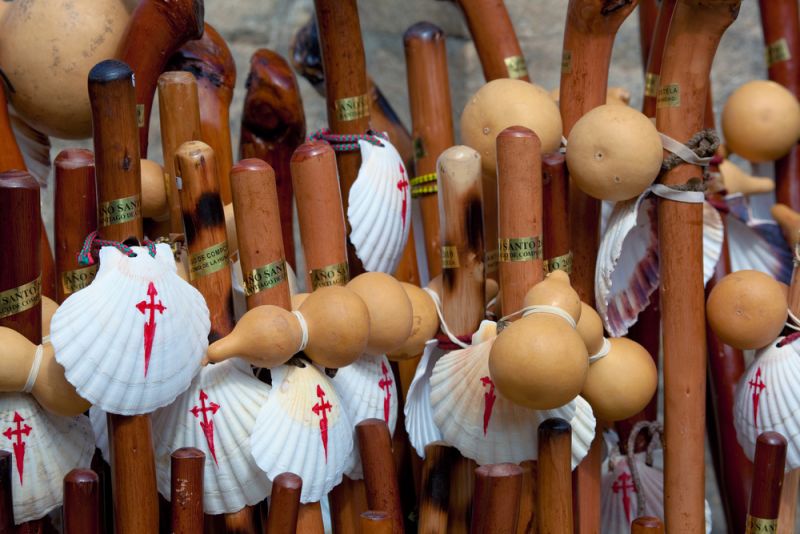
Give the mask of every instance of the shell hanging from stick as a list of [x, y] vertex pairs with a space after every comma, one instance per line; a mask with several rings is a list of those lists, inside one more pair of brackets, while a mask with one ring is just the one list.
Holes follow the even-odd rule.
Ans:
[[417, 366], [412, 382], [409, 387], [404, 408], [405, 424], [410, 443], [420, 458], [425, 459], [425, 447], [430, 444], [442, 441], [442, 434], [434, 420], [430, 397], [430, 378], [436, 363], [446, 353], [438, 347], [438, 340], [432, 339], [426, 343], [423, 354]]

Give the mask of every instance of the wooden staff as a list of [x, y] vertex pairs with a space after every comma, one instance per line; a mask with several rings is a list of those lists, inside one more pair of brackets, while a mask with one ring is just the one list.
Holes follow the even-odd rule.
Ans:
[[506, 463], [504, 464], [485, 465], [475, 469], [475, 493], [473, 503], [473, 510], [470, 534], [478, 534], [488, 532], [500, 534], [515, 534], [517, 529], [523, 474], [523, 469], [518, 465]]
[[236, 67], [232, 54], [225, 41], [210, 24], [205, 24], [205, 29], [201, 38], [187, 42], [168, 60], [167, 70], [184, 70], [192, 73], [197, 78], [201, 127], [201, 140], [210, 146], [216, 155], [217, 167], [216, 171], [220, 184], [220, 195], [224, 205], [231, 203], [230, 170], [233, 164], [229, 119], [229, 110], [236, 78]]
[[167, 59], [179, 48], [190, 39], [199, 39], [203, 34], [204, 7], [202, 0], [142, 0], [132, 14], [124, 35], [120, 43], [116, 56], [131, 67], [136, 77], [136, 116], [139, 129], [139, 140], [141, 157], [146, 158], [147, 154], [150, 114], [158, 77], [163, 72]]
[[642, 64], [646, 73], [647, 64], [652, 44], [659, 11], [659, 0], [640, 0], [638, 5], [639, 27], [640, 44]]
[[631, 534], [663, 534], [664, 530], [663, 523], [656, 517], [644, 516], [635, 519], [631, 526]]
[[180, 145], [188, 141], [199, 140], [201, 136], [197, 82], [191, 73], [180, 71], [170, 71], [162, 74], [158, 79], [158, 94], [161, 134], [165, 180], [170, 213], [169, 222], [169, 233], [182, 234], [184, 230], [180, 199], [175, 176], [175, 153]]
[[785, 438], [777, 432], [764, 432], [757, 438], [754, 462], [755, 467], [745, 534], [756, 534], [764, 532], [777, 532], [778, 521], [784, 472], [787, 443]]
[[101, 530], [100, 524], [100, 487], [98, 474], [89, 469], [73, 469], [64, 477], [63, 520], [64, 534], [100, 534]]
[[323, 525], [321, 507], [319, 502], [301, 504], [298, 514], [297, 525], [297, 532], [304, 534], [324, 534], [325, 530]]
[[[767, 53], [767, 62], [769, 79], [779, 83], [793, 93], [796, 97], [800, 96], [800, 26], [797, 2], [789, 0], [759, 0], [761, 19]], [[796, 210], [800, 209], [800, 182], [797, 178], [800, 173], [800, 151], [796, 144], [789, 153], [775, 163], [776, 190], [775, 190], [777, 202], [786, 204]]]
[[[133, 72], [124, 62], [108, 60], [97, 64], [89, 73], [89, 94], [92, 111], [95, 163], [98, 195], [98, 229], [103, 238], [122, 242], [131, 238], [142, 239], [140, 158], [139, 154]], [[108, 433], [111, 456], [111, 480], [116, 531], [120, 534], [146, 532], [155, 532], [158, 527], [158, 504], [154, 457], [149, 415], [126, 416], [108, 414]]]
[[398, 534], [404, 532], [403, 513], [400, 500], [400, 492], [395, 469], [391, 446], [391, 437], [385, 421], [378, 419], [366, 419], [356, 424], [356, 432], [363, 469], [367, 498], [367, 503], [370, 509], [384, 511], [391, 520], [392, 527], [391, 532]]
[[447, 56], [444, 31], [428, 22], [420, 22], [410, 27], [404, 34], [404, 43], [407, 69], [409, 97], [414, 143], [414, 167], [417, 180], [428, 176], [433, 181], [412, 185], [412, 197], [418, 197], [422, 216], [429, 277], [433, 278], [441, 273], [441, 254], [439, 238], [439, 215], [435, 184], [436, 162], [440, 154], [454, 144], [454, 137], [447, 65]]
[[479, 57], [486, 82], [501, 78], [512, 78], [530, 81], [525, 61], [510, 17], [503, 0], [457, 0], [458, 4], [462, 9]]
[[390, 534], [394, 531], [392, 529], [393, 523], [391, 517], [386, 512], [369, 510], [360, 514], [360, 525], [362, 534]]
[[649, 117], [656, 117], [656, 102], [665, 43], [677, 0], [662, 0], [658, 15], [650, 49], [646, 64], [644, 94], [642, 112]]
[[266, 531], [270, 534], [293, 534], [297, 533], [298, 516], [300, 508], [300, 498], [302, 487], [302, 481], [300, 477], [292, 473], [281, 473], [273, 481], [270, 506]]
[[543, 266], [546, 273], [555, 270], [563, 270], [569, 274], [572, 270], [572, 254], [570, 249], [569, 222], [567, 214], [568, 194], [568, 180], [564, 155], [559, 152], [542, 156], [543, 240], [544, 261]]
[[171, 532], [175, 534], [195, 534], [203, 531], [204, 520], [203, 509], [203, 496], [205, 455], [201, 450], [190, 447], [183, 447], [171, 453], [171, 475], [170, 496], [171, 518]]
[[293, 152], [304, 141], [306, 134], [305, 117], [298, 83], [287, 61], [277, 53], [266, 49], [258, 49], [251, 58], [242, 118], [239, 154], [240, 158], [259, 158], [267, 162], [275, 170], [283, 243], [289, 263], [295, 268], [295, 254], [293, 232], [293, 193], [290, 169], [290, 160]]
[[[572, 523], [573, 511], [571, 475], [571, 427], [564, 419], [554, 418], [543, 421], [538, 430], [538, 460], [537, 487], [542, 488], [537, 494], [537, 505], [536, 514], [539, 532], [551, 534], [568, 534], [573, 532]], [[594, 526], [596, 532], [599, 524]]]
[[[665, 523], [668, 532], [695, 532], [704, 529], [704, 451], [706, 344], [705, 335], [702, 248], [703, 206], [658, 198], [659, 248], [661, 271], [661, 293], [665, 397], [665, 462], [664, 485]], [[669, 51], [662, 62], [657, 118], [658, 130], [683, 143], [703, 128], [708, 75], [719, 39], [738, 14], [739, 1], [731, 0], [709, 3], [683, 0], [675, 8], [665, 49]], [[659, 181], [669, 186], [682, 186], [702, 173], [696, 166], [681, 164], [663, 174]]]
[[88, 286], [94, 280], [98, 265], [84, 266], [78, 264], [77, 257], [87, 235], [98, 228], [97, 193], [93, 153], [87, 149], [73, 148], [61, 151], [54, 160], [55, 175], [54, 218], [56, 250], [56, 259], [58, 278], [56, 302], [61, 303], [72, 293]]
[[447, 531], [448, 519], [448, 507], [450, 491], [450, 485], [449, 478], [451, 469], [458, 455], [456, 449], [442, 445], [430, 444], [425, 447], [425, 457], [420, 478], [419, 520], [418, 525], [419, 534], [435, 534]]
[[0, 534], [13, 534], [15, 531], [13, 511], [12, 484], [11, 477], [13, 461], [11, 452], [4, 450], [0, 450]]

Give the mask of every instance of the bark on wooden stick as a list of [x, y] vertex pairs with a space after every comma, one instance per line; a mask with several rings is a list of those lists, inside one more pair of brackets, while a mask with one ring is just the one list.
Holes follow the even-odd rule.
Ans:
[[300, 506], [300, 498], [302, 487], [302, 481], [300, 477], [292, 473], [282, 473], [275, 478], [273, 482], [270, 507], [267, 522], [266, 533], [271, 534], [293, 534], [297, 533], [298, 517]]
[[572, 508], [571, 459], [571, 428], [568, 422], [562, 419], [555, 418], [544, 421], [538, 429], [538, 466], [537, 487], [543, 489], [537, 493], [537, 507], [536, 514], [539, 533], [568, 534], [573, 532], [572, 522], [573, 514]]
[[471, 528], [469, 533], [476, 534], [488, 532], [499, 534], [515, 534], [517, 529], [523, 473], [523, 469], [519, 465], [507, 463], [481, 466], [475, 472], [476, 479]]
[[170, 496], [171, 518], [171, 532], [175, 534], [195, 534], [203, 531], [204, 520], [203, 509], [203, 495], [205, 454], [198, 449], [191, 447], [185, 447], [174, 451], [171, 455], [171, 492]]

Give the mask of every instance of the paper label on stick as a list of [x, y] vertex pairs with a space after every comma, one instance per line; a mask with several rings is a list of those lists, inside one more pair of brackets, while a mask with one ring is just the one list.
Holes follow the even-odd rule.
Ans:
[[195, 253], [190, 254], [190, 279], [194, 280], [212, 274], [221, 270], [228, 265], [228, 245], [226, 241], [219, 243]]
[[17, 287], [2, 291], [0, 291], [0, 319], [14, 315], [30, 309], [37, 305], [41, 300], [41, 277], [37, 277], [35, 280]]
[[318, 269], [312, 269], [309, 273], [311, 281], [312, 289], [315, 290], [321, 287], [338, 286], [345, 286], [349, 280], [349, 267], [347, 262], [342, 263], [329, 265]]
[[509, 78], [516, 79], [524, 77], [528, 75], [527, 67], [523, 56], [519, 55], [505, 58], [504, 61], [508, 72]]
[[657, 98], [657, 108], [672, 107], [680, 107], [681, 102], [680, 97], [680, 84], [668, 84], [670, 85], [661, 86], [658, 91]]
[[544, 262], [544, 270], [546, 274], [557, 270], [565, 271], [567, 274], [571, 274], [572, 270], [572, 260], [573, 256], [571, 251], [564, 255], [549, 259]]
[[748, 514], [747, 519], [745, 532], [749, 534], [773, 534], [778, 532], [777, 527], [778, 522], [777, 519], [766, 519], [754, 517]]
[[131, 196], [101, 203], [98, 210], [99, 214], [99, 227], [106, 227], [131, 221], [141, 217], [141, 203], [139, 194]]
[[367, 95], [360, 95], [360, 96], [344, 98], [336, 100], [334, 104], [335, 114], [338, 121], [349, 121], [358, 119], [369, 115], [369, 101]]
[[542, 258], [542, 240], [541, 236], [498, 239], [499, 261], [504, 262], [508, 262], [531, 261]]
[[286, 264], [284, 259], [282, 259], [254, 269], [244, 277], [244, 291], [246, 296], [251, 296], [264, 290], [269, 289], [278, 285], [286, 280]]
[[567, 50], [563, 50], [561, 64], [561, 73], [571, 73], [571, 51]]
[[765, 52], [766, 57], [766, 61], [768, 68], [776, 63], [788, 60], [792, 58], [786, 38], [782, 38], [768, 45]]
[[654, 73], [648, 72], [645, 78], [645, 96], [650, 97], [656, 97], [657, 95], [658, 88], [660, 77], [659, 75]]
[[141, 128], [144, 127], [145, 121], [145, 108], [144, 104], [136, 104], [136, 111], [137, 127]]
[[69, 295], [86, 287], [89, 286], [96, 276], [98, 267], [96, 264], [85, 267], [63, 272], [61, 276], [62, 289], [65, 296]]
[[444, 246], [444, 244], [441, 248], [441, 252], [442, 268], [456, 268], [460, 267], [457, 248], [454, 246]]

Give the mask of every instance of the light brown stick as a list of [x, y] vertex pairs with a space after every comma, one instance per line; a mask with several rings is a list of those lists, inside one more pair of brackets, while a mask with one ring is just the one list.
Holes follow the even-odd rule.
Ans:
[[[537, 508], [536, 513], [539, 532], [551, 534], [569, 534], [573, 533], [572, 522], [573, 515], [572, 508], [571, 459], [571, 427], [565, 420], [556, 418], [544, 421], [538, 428], [538, 466], [537, 487], [541, 489], [537, 494]], [[596, 529], [600, 526], [595, 524]]]
[[176, 534], [193, 534], [202, 532], [204, 523], [203, 506], [204, 468], [205, 454], [197, 448], [185, 447], [174, 451], [171, 455], [171, 491], [170, 496], [171, 518], [171, 533]]
[[501, 534], [515, 534], [517, 529], [523, 473], [522, 468], [518, 465], [507, 463], [481, 466], [475, 472], [475, 493], [473, 503], [473, 510], [470, 534], [480, 534], [486, 532]]
[[362, 534], [390, 534], [393, 532], [392, 527], [392, 521], [390, 516], [386, 512], [378, 511], [367, 511], [360, 514], [360, 524]]
[[391, 438], [388, 427], [383, 419], [367, 419], [356, 424], [356, 431], [360, 455], [362, 460], [368, 505], [370, 509], [385, 511], [391, 521], [392, 527], [391, 531], [395, 534], [404, 533], [403, 518], [403, 512], [400, 502], [400, 493], [391, 446]]
[[273, 482], [270, 506], [266, 527], [266, 534], [293, 534], [297, 533], [298, 517], [300, 506], [300, 498], [302, 487], [302, 481], [300, 477], [292, 473], [282, 473], [275, 478]]
[[664, 530], [663, 524], [659, 518], [646, 516], [637, 518], [634, 520], [631, 526], [631, 534], [663, 534]]
[[755, 467], [745, 534], [758, 534], [764, 532], [777, 532], [782, 486], [783, 482], [787, 443], [785, 437], [776, 432], [764, 432], [757, 437], [754, 462]]

